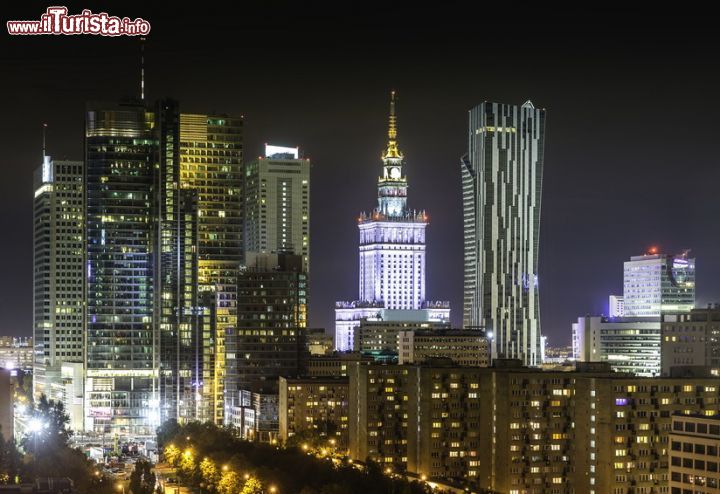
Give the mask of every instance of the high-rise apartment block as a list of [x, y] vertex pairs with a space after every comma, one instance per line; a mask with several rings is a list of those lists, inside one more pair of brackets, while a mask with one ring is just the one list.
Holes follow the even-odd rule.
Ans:
[[669, 435], [669, 494], [715, 494], [720, 493], [720, 474], [718, 454], [720, 450], [720, 416], [688, 415], [677, 415], [672, 417], [672, 429]]
[[282, 442], [296, 441], [300, 438], [316, 441], [324, 441], [330, 446], [329, 440], [334, 439], [334, 446], [345, 451], [348, 446], [348, 396], [349, 390], [348, 377], [311, 377], [289, 378], [281, 377], [279, 383], [279, 437]]
[[535, 366], [541, 363], [541, 340], [538, 289], [538, 255], [546, 112], [528, 101], [521, 106], [484, 102], [469, 111], [469, 151], [461, 160], [464, 228], [464, 326], [469, 327], [481, 326], [492, 335], [492, 353], [494, 358], [520, 358], [525, 364]]
[[349, 453], [351, 458], [362, 461], [369, 458], [394, 471], [405, 471], [431, 479], [456, 481], [471, 489], [489, 489], [499, 492], [537, 494], [668, 492], [671, 420], [674, 414], [715, 416], [720, 408], [720, 391], [715, 377], [645, 378], [611, 372], [608, 363], [579, 363], [575, 371], [541, 371], [522, 367], [519, 361], [496, 360], [493, 368], [456, 367], [446, 359], [429, 361], [422, 365], [387, 365], [354, 363], [349, 372]]

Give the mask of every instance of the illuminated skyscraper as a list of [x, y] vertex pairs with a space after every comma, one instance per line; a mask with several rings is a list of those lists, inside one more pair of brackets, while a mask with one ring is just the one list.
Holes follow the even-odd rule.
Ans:
[[153, 321], [154, 312], [153, 293], [155, 223], [153, 198], [156, 173], [157, 146], [153, 130], [153, 115], [141, 103], [90, 104], [86, 116], [85, 158], [87, 257], [86, 287], [87, 293], [86, 380], [85, 401], [86, 430], [122, 434], [151, 435], [158, 423], [156, 390], [158, 369], [157, 341]]
[[84, 258], [83, 161], [53, 161], [50, 156], [44, 156], [42, 165], [36, 170], [34, 180], [34, 331], [35, 353], [33, 376], [34, 394], [37, 399], [42, 393], [53, 399], [62, 399], [53, 392], [53, 387], [61, 383], [61, 363], [66, 362], [83, 363], [83, 298]]
[[675, 312], [689, 312], [695, 306], [695, 259], [688, 257], [688, 251], [675, 255], [660, 254], [652, 251], [645, 255], [632, 256], [630, 261], [624, 262], [624, 316], [629, 317], [660, 317], [662, 313]]
[[397, 118], [395, 112], [395, 92], [391, 97], [388, 137], [388, 145], [381, 158], [383, 163], [382, 174], [378, 179], [378, 207], [369, 215], [362, 213], [358, 220], [360, 237], [359, 296], [358, 302], [336, 302], [336, 349], [344, 351], [353, 349], [353, 329], [360, 324], [361, 318], [417, 321], [441, 321], [449, 319], [450, 308], [447, 302], [426, 302], [425, 263], [425, 232], [428, 222], [425, 212], [407, 209], [407, 178], [403, 175], [404, 158], [398, 147], [397, 138]]
[[178, 102], [169, 99], [157, 102], [155, 109], [155, 133], [157, 137], [159, 156], [154, 199], [157, 225], [154, 286], [156, 323], [158, 330], [156, 334], [159, 366], [158, 372], [159, 418], [162, 423], [170, 418], [183, 422], [202, 419], [202, 402], [200, 395], [204, 366], [202, 339], [203, 328], [208, 324], [212, 311], [199, 303], [198, 282], [198, 196], [195, 190], [177, 187], [180, 174], [179, 122], [180, 118]]
[[299, 149], [266, 145], [264, 156], [245, 164], [244, 187], [245, 211], [245, 248], [246, 252], [269, 253], [291, 253], [302, 256], [305, 271], [309, 271], [309, 211], [310, 189], [310, 161], [299, 157]]
[[242, 175], [242, 117], [232, 117], [224, 115], [189, 114], [181, 113], [180, 118], [180, 188], [195, 191], [197, 198], [198, 217], [197, 238], [199, 295], [204, 307], [212, 307], [215, 320], [203, 326], [202, 340], [204, 365], [202, 380], [199, 384], [202, 403], [199, 420], [209, 420], [219, 424], [223, 423], [223, 406], [225, 363], [225, 332], [236, 325], [237, 318], [237, 283], [243, 252], [242, 193], [243, 182]]
[[538, 289], [538, 251], [544, 151], [545, 110], [535, 108], [529, 100], [521, 106], [485, 102], [469, 111], [469, 152], [461, 159], [464, 215], [464, 326], [483, 326], [489, 334], [493, 334], [492, 358], [520, 358], [527, 365], [539, 365], [541, 361], [541, 342]]

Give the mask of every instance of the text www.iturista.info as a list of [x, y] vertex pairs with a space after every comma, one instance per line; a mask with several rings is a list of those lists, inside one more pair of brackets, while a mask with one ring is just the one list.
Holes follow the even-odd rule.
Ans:
[[86, 9], [76, 15], [68, 15], [68, 7], [60, 6], [47, 7], [46, 12], [41, 16], [39, 21], [27, 21], [15, 20], [6, 22], [9, 35], [72, 35], [85, 34], [107, 36], [144, 36], [150, 32], [151, 27], [149, 22], [141, 18], [131, 19], [127, 17], [122, 18], [110, 15], [104, 12], [95, 14]]

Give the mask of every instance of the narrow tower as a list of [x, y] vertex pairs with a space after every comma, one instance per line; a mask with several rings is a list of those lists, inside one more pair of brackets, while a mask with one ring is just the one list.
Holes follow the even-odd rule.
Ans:
[[359, 299], [355, 302], [336, 302], [336, 349], [344, 351], [353, 349], [354, 330], [363, 318], [389, 320], [444, 321], [449, 319], [449, 305], [445, 302], [428, 303], [425, 299], [426, 290], [425, 275], [425, 232], [428, 222], [425, 212], [410, 210], [407, 205], [408, 184], [404, 172], [404, 157], [398, 146], [397, 135], [396, 96], [394, 90], [391, 94], [387, 146], [381, 156], [382, 172], [378, 179], [378, 206], [371, 214], [362, 213], [358, 219], [359, 235]]

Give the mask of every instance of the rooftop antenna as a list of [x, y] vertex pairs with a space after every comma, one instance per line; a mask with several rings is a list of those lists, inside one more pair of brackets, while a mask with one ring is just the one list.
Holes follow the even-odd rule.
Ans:
[[46, 137], [47, 123], [43, 123], [42, 136], [42, 148], [43, 160], [46, 155]]
[[144, 61], [145, 43], [146, 37], [140, 37], [141, 59], [141, 70], [140, 87], [140, 91], [141, 99], [144, 103], [145, 99], [145, 80], [144, 78], [145, 74]]

